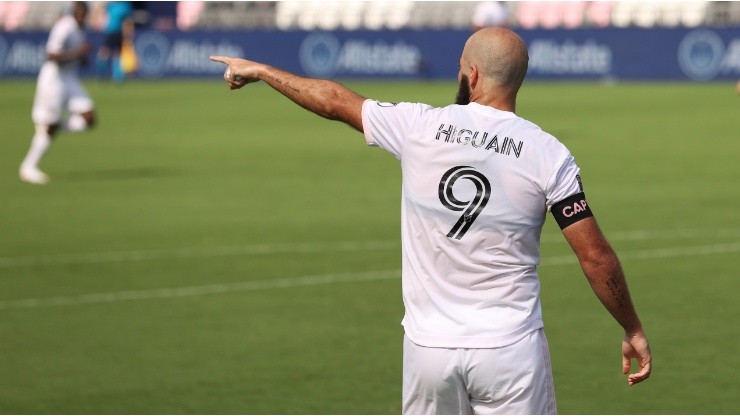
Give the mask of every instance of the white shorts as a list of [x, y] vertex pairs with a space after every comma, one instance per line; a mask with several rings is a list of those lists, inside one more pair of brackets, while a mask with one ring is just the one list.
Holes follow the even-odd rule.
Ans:
[[403, 414], [557, 414], [548, 346], [544, 331], [539, 329], [528, 334], [514, 344], [499, 348], [477, 349], [454, 349], [422, 347], [404, 337], [403, 367]]
[[32, 118], [35, 124], [48, 125], [58, 124], [62, 118], [64, 109], [73, 114], [85, 113], [93, 110], [94, 106], [93, 102], [75, 74], [59, 70], [56, 64], [47, 61], [42, 67], [38, 77], [32, 113]]

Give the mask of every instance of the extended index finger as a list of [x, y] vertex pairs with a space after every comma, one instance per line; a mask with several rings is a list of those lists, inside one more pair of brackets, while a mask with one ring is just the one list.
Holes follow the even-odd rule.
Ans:
[[224, 63], [225, 64], [230, 65], [230, 62], [234, 59], [229, 57], [223, 56], [210, 56], [209, 58], [211, 61]]

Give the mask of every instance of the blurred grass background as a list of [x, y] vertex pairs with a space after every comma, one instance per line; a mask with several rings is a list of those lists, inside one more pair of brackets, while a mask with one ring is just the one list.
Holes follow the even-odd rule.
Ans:
[[[400, 413], [402, 317], [400, 290], [400, 170], [394, 158], [380, 150], [367, 147], [359, 133], [306, 112], [262, 84], [231, 93], [221, 82], [183, 81], [118, 85], [87, 83], [99, 114], [99, 127], [83, 134], [61, 134], [41, 165], [53, 180], [45, 188], [21, 183], [16, 173], [34, 131], [30, 116], [34, 87], [33, 81], [0, 82], [0, 340], [0, 412], [7, 414], [197, 413], [202, 414], [384, 414]], [[623, 261], [635, 302], [650, 337], [655, 361], [652, 379], [630, 389], [620, 371], [620, 330], [592, 293], [553, 221], [548, 219], [543, 235], [541, 276], [546, 329], [551, 347], [559, 412], [566, 414], [738, 414], [738, 289], [740, 239], [739, 98], [730, 84], [660, 84], [528, 83], [521, 92], [517, 112], [561, 139], [577, 158], [591, 207]], [[441, 106], [453, 101], [457, 86], [449, 82], [347, 82], [359, 94], [385, 101], [419, 101]]]

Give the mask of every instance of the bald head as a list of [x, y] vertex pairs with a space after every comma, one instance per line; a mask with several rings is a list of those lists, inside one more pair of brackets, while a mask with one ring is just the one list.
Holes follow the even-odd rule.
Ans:
[[[509, 29], [497, 27], [488, 27], [475, 32], [466, 42], [461, 59], [461, 64], [471, 67], [477, 67], [484, 94], [493, 93], [500, 93], [506, 91], [515, 95], [522, 83], [526, 74], [528, 65], [528, 52], [525, 42], [515, 33]], [[466, 69], [462, 68], [464, 74]]]

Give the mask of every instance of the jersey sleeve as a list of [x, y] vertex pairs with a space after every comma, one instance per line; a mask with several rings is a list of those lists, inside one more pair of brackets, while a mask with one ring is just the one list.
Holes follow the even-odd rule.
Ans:
[[55, 54], [64, 52], [65, 43], [70, 34], [73, 29], [68, 23], [68, 19], [63, 19], [53, 26], [50, 32], [46, 45], [46, 52]]
[[391, 153], [395, 157], [400, 160], [404, 141], [412, 133], [415, 123], [419, 118], [424, 108], [423, 104], [401, 103], [386, 103], [373, 100], [367, 100], [363, 103], [362, 114], [363, 128], [366, 141], [370, 146], [377, 146]]
[[588, 204], [582, 185], [578, 168], [574, 161], [572, 155], [568, 157], [555, 173], [551, 181], [552, 186], [548, 187], [547, 202], [548, 209], [552, 214], [560, 228], [564, 229], [573, 224], [583, 219], [594, 216]]
[[548, 212], [554, 205], [573, 195], [583, 192], [579, 174], [580, 170], [575, 161], [572, 155], [569, 154], [553, 174], [548, 182], [546, 190], [546, 200]]

